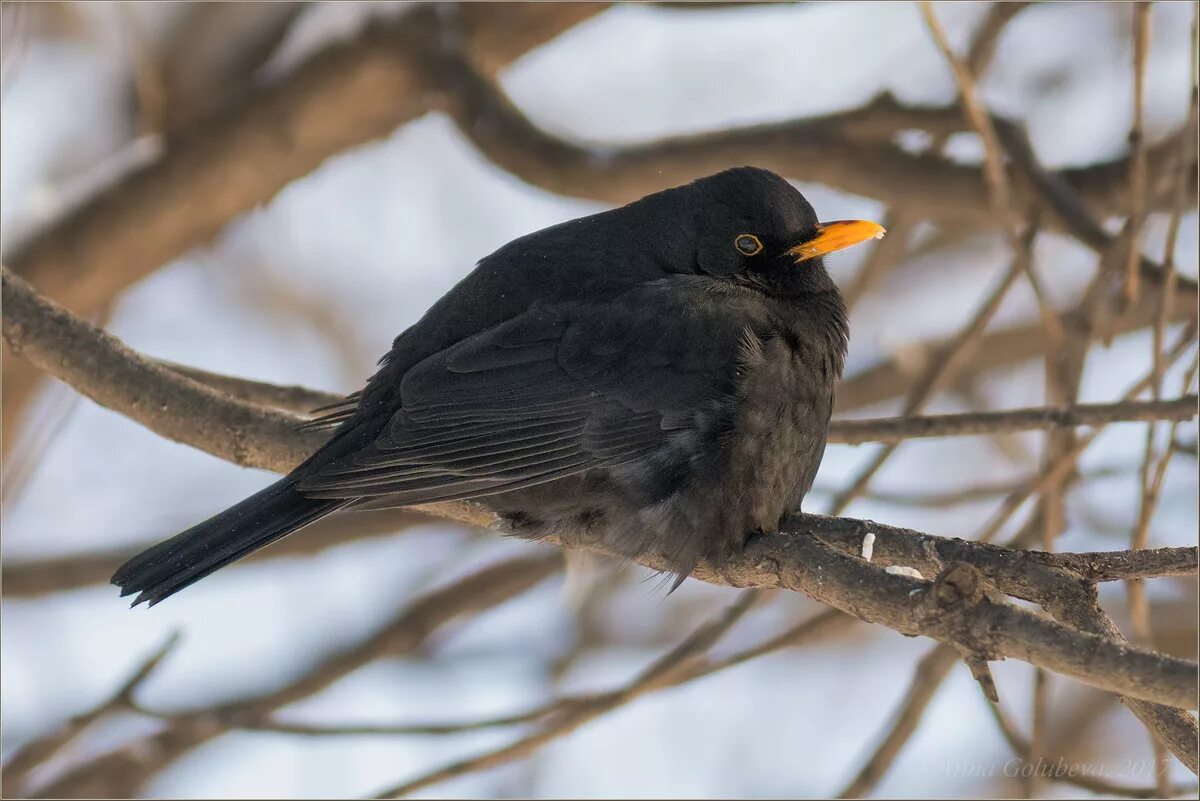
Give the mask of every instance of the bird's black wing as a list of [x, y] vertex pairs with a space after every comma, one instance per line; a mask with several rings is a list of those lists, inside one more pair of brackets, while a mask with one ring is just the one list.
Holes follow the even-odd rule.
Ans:
[[475, 497], [518, 489], [595, 468], [611, 467], [647, 456], [696, 425], [696, 415], [732, 383], [746, 316], [740, 304], [715, 297], [702, 278], [651, 283], [605, 304], [537, 305], [514, 319], [465, 340], [417, 364], [404, 375], [400, 388], [400, 407], [373, 443], [321, 467], [298, 486], [308, 497], [335, 499], [387, 496], [396, 505]]

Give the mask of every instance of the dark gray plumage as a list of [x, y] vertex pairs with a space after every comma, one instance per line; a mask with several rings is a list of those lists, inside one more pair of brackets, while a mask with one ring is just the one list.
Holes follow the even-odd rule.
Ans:
[[775, 530], [784, 514], [799, 508], [817, 473], [847, 342], [845, 307], [818, 254], [854, 243], [831, 235], [799, 192], [770, 171], [741, 167], [653, 195], [618, 209], [564, 223], [513, 241], [489, 256], [397, 339], [366, 386], [315, 424], [336, 427], [328, 443], [289, 476], [224, 512], [132, 558], [112, 578], [122, 591], [152, 604], [251, 552], [338, 509], [476, 498], [506, 518], [516, 534], [534, 539], [555, 531], [601, 540], [628, 557], [657, 551], [681, 581], [701, 559], [736, 552], [752, 532]]

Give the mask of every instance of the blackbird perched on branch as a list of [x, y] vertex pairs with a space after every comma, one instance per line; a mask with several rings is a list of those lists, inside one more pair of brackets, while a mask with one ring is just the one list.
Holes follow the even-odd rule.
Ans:
[[770, 171], [750, 167], [733, 169], [652, 195], [618, 209], [580, 218], [519, 238], [491, 254], [398, 338], [365, 388], [308, 425], [335, 429], [327, 443], [289, 475], [218, 515], [131, 558], [112, 578], [123, 594], [152, 605], [236, 560], [338, 510], [475, 498], [506, 520], [514, 534], [534, 539], [553, 533], [600, 541], [621, 555], [660, 554], [680, 583], [701, 559], [718, 559], [740, 548], [751, 533], [777, 530], [783, 515], [798, 509], [818, 470], [849, 332], [844, 302], [821, 257], [884, 233], [879, 225], [863, 221], [821, 222], [799, 191]]

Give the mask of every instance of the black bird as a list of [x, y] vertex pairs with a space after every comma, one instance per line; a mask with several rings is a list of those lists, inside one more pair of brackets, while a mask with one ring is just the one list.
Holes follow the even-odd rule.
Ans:
[[554, 532], [598, 540], [625, 557], [659, 553], [680, 582], [704, 558], [719, 559], [740, 549], [749, 534], [777, 530], [783, 515], [798, 509], [818, 470], [848, 339], [846, 308], [821, 256], [885, 233], [879, 225], [863, 221], [819, 222], [809, 202], [785, 180], [762, 168], [731, 169], [642, 199], [621, 208], [574, 220], [516, 239], [486, 258], [396, 341], [366, 386], [310, 426], [335, 428], [329, 442], [287, 476], [237, 505], [129, 559], [112, 577], [124, 594], [155, 604], [214, 571], [337, 510], [476, 498], [507, 521], [514, 534], [534, 539]]

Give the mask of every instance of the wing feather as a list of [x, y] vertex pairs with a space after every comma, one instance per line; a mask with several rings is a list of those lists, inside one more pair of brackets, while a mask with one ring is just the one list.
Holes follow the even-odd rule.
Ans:
[[730, 375], [742, 328], [733, 315], [699, 314], [694, 303], [680, 310], [678, 293], [641, 288], [638, 295], [604, 307], [536, 306], [521, 316], [449, 347], [410, 368], [400, 382], [400, 406], [372, 444], [323, 467], [299, 486], [305, 494], [316, 498], [385, 497], [397, 504], [415, 504], [483, 496], [530, 486], [596, 468], [610, 467], [643, 458], [668, 445], [676, 431], [695, 425], [694, 413]]

